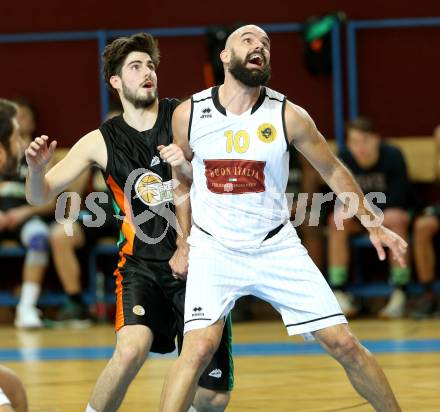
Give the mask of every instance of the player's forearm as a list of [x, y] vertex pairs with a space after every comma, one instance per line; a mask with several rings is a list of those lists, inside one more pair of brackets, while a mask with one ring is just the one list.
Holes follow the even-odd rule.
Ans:
[[44, 205], [48, 203], [54, 196], [51, 192], [48, 184], [45, 177], [45, 169], [33, 171], [30, 167], [28, 173], [26, 180], [26, 198], [29, 204], [34, 205]]
[[55, 201], [50, 201], [49, 203], [42, 205], [35, 206], [31, 205], [26, 205], [18, 207], [27, 217], [38, 216], [45, 216], [53, 214], [55, 210]]
[[191, 208], [189, 192], [190, 190], [190, 183], [186, 179], [178, 178], [177, 179], [176, 174], [174, 180], [175, 186], [173, 193], [175, 208], [177, 228], [177, 236], [176, 243], [178, 247], [186, 247], [187, 243], [187, 239], [189, 235], [191, 227]]
[[30, 209], [30, 214], [33, 215], [39, 215], [44, 216], [49, 215], [54, 213], [56, 204], [54, 200], [55, 199], [49, 199], [48, 203], [42, 204], [44, 205], [32, 206], [28, 206], [32, 209]]
[[176, 168], [176, 172], [180, 177], [180, 179], [184, 179], [188, 182], [192, 182], [193, 178], [193, 170], [191, 162], [187, 160], [181, 165]]

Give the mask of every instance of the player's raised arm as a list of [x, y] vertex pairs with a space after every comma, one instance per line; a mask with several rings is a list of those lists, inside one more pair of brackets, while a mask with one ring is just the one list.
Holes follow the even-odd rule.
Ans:
[[[307, 158], [312, 165], [321, 175], [330, 188], [338, 195], [345, 192], [353, 193], [359, 200], [356, 214], [362, 223], [370, 233], [370, 239], [377, 251], [378, 255], [381, 260], [385, 260], [385, 252], [382, 246], [386, 246], [390, 248], [394, 257], [402, 267], [406, 266], [404, 255], [406, 253], [407, 243], [398, 235], [381, 225], [370, 226], [364, 223], [379, 220], [370, 208], [367, 208], [363, 193], [353, 176], [337, 157], [332, 153], [325, 139], [316, 127], [314, 122], [305, 110], [300, 107], [288, 102], [286, 106], [285, 116], [287, 133], [289, 141]], [[367, 219], [360, 219], [363, 217]]]
[[45, 204], [61, 192], [85, 170], [92, 164], [96, 164], [105, 170], [107, 159], [107, 153], [105, 143], [100, 130], [94, 130], [83, 137], [72, 147], [64, 158], [48, 171], [46, 173], [46, 168], [53, 156], [56, 145], [55, 141], [49, 142], [49, 138], [46, 136], [37, 137], [28, 147], [25, 152], [26, 159], [29, 167], [29, 171], [26, 181], [26, 197], [29, 203], [34, 205]]

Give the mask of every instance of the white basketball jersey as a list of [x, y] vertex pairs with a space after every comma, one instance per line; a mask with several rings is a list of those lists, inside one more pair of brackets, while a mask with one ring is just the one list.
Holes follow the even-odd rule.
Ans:
[[193, 95], [189, 134], [189, 142], [194, 155], [192, 162], [193, 168], [193, 184], [191, 190], [192, 211], [194, 223], [226, 246], [233, 249], [245, 249], [259, 246], [270, 231], [289, 220], [290, 215], [285, 194], [289, 169], [288, 163], [289, 158], [284, 119], [285, 96], [266, 87], [262, 87], [259, 99], [253, 107], [241, 115], [236, 115], [229, 112], [220, 104], [217, 86]]

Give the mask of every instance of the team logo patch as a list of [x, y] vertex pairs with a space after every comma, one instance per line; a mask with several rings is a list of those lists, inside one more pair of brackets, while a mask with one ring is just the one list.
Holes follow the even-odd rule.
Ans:
[[132, 308], [132, 312], [136, 315], [140, 316], [144, 316], [145, 314], [145, 309], [140, 305], [136, 305]]
[[212, 113], [211, 115], [212, 110], [208, 107], [207, 107], [202, 110], [202, 115], [199, 117], [203, 119], [204, 118], [212, 118]]
[[163, 182], [160, 176], [154, 173], [149, 171], [141, 175], [138, 179], [135, 184], [136, 198], [140, 198], [142, 202], [149, 206], [156, 206], [162, 203], [169, 202], [173, 200], [172, 186], [172, 181]]
[[232, 194], [259, 193], [265, 191], [265, 175], [264, 170], [266, 162], [262, 161], [227, 159], [219, 159], [215, 160], [204, 160], [205, 168], [205, 174], [207, 181], [207, 186], [210, 191], [217, 194]]
[[159, 164], [160, 164], [160, 160], [158, 156], [154, 156], [152, 159], [150, 166], [151, 167], [155, 166]]
[[258, 127], [257, 134], [260, 140], [265, 143], [269, 143], [273, 142], [276, 138], [277, 136], [277, 132], [275, 128], [272, 124], [268, 123], [263, 123]]
[[192, 311], [193, 313], [192, 312], [192, 317], [199, 317], [204, 316], [204, 312], [203, 314], [202, 309], [203, 311], [202, 307], [198, 306], [194, 307]]
[[209, 376], [213, 377], [218, 379], [221, 378], [222, 374], [222, 371], [219, 369], [216, 369], [212, 370], [209, 374]]

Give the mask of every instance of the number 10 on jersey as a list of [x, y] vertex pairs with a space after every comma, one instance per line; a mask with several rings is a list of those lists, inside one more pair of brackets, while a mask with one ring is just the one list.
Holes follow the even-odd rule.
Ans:
[[249, 134], [245, 130], [241, 130], [234, 134], [233, 130], [229, 130], [224, 133], [226, 140], [226, 149], [227, 153], [231, 153], [233, 150], [236, 152], [241, 154], [246, 152], [249, 147], [249, 140], [250, 142]]

